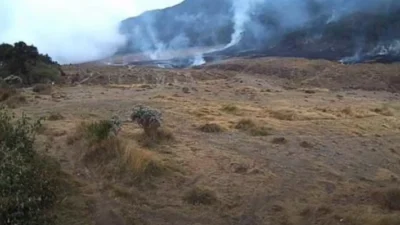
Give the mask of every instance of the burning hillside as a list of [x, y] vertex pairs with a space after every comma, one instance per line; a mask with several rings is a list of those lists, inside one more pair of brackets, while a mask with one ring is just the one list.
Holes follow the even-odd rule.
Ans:
[[[283, 1], [261, 0], [244, 1], [240, 0], [224, 0], [214, 1], [187, 0], [180, 4], [166, 9], [147, 12], [137, 17], [127, 19], [121, 23], [120, 31], [128, 40], [125, 46], [119, 49], [118, 55], [129, 55], [124, 62], [130, 64], [151, 64], [177, 68], [201, 64], [206, 62], [233, 57], [244, 57], [272, 56], [318, 58], [339, 61], [343, 63], [356, 63], [370, 61], [389, 62], [400, 61], [400, 2], [371, 0], [333, 1], [307, 0], [287, 0]], [[131, 54], [139, 54], [143, 60], [132, 60]]]

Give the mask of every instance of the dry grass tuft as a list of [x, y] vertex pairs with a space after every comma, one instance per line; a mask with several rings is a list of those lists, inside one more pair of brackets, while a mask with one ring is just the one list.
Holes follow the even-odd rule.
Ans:
[[158, 176], [162, 174], [166, 171], [166, 167], [160, 160], [156, 159], [154, 153], [149, 151], [130, 147], [131, 146], [125, 146], [122, 150], [120, 157], [121, 162], [125, 165], [129, 172], [131, 172], [136, 179], [142, 180], [147, 177], [151, 177]]
[[[152, 177], [161, 175], [167, 169], [161, 161], [155, 157], [155, 153], [138, 148], [133, 143], [129, 143], [117, 136], [110, 136], [102, 138], [94, 138], [91, 136], [87, 136], [88, 128], [88, 123], [82, 122], [76, 128], [75, 133], [67, 138], [67, 144], [71, 145], [79, 143], [82, 151], [79, 153], [81, 161], [85, 164], [104, 173], [106, 177], [114, 177], [126, 174], [131, 180], [140, 181]], [[170, 139], [171, 134], [164, 131], [165, 132], [159, 134], [159, 139]]]
[[389, 105], [385, 104], [382, 107], [378, 108], [376, 108], [373, 110], [374, 112], [384, 116], [394, 116], [394, 111]]
[[250, 135], [255, 136], [267, 136], [271, 134], [271, 129], [264, 126], [258, 126], [253, 120], [249, 119], [241, 119], [236, 125], [235, 127], [236, 129], [248, 132]]
[[224, 128], [218, 124], [214, 123], [209, 123], [205, 124], [199, 127], [199, 130], [206, 133], [219, 133], [224, 131]]
[[84, 163], [88, 164], [103, 165], [108, 163], [115, 159], [119, 156], [120, 152], [124, 152], [124, 146], [121, 140], [116, 137], [112, 137], [96, 142], [92, 142], [86, 146], [87, 147], [83, 150], [81, 159], [82, 159]]
[[269, 113], [271, 116], [272, 117], [279, 120], [283, 120], [292, 121], [296, 119], [297, 115], [295, 111], [288, 109], [284, 109], [280, 110], [270, 110]]
[[171, 142], [175, 140], [175, 136], [174, 136], [173, 132], [167, 129], [163, 128], [164, 129], [158, 129], [154, 135], [150, 137], [144, 133], [138, 136], [138, 142], [144, 147], [152, 148], [153, 147], [160, 144]]
[[214, 191], [204, 188], [197, 187], [190, 190], [184, 195], [183, 200], [193, 205], [211, 205], [217, 202], [217, 197]]
[[260, 127], [256, 126], [258, 127], [254, 127], [249, 130], [249, 133], [253, 136], [266, 136], [271, 135], [271, 129], [267, 127]]
[[226, 105], [222, 107], [221, 110], [228, 113], [237, 113], [239, 109], [237, 106], [233, 105]]

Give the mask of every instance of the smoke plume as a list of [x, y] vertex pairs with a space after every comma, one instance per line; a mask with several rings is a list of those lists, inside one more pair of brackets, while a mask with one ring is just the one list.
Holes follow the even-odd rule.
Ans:
[[89, 61], [104, 58], [115, 53], [126, 41], [126, 37], [120, 34], [118, 30], [120, 21], [128, 17], [137, 15], [145, 10], [157, 8], [161, 8], [175, 4], [180, 0], [160, 0], [156, 1], [136, 0], [63, 0], [56, 1], [52, 0], [0, 0], [0, 42], [13, 43], [18, 41], [22, 41], [37, 46], [40, 52], [49, 54], [52, 58], [61, 63], [72, 63]]
[[[383, 52], [396, 53], [397, 43], [392, 41], [400, 38], [400, 33], [391, 27], [397, 27], [392, 21], [398, 21], [395, 10], [400, 10], [400, 1], [388, 0], [217, 0], [186, 0], [182, 3], [169, 9], [150, 12], [137, 17], [127, 19], [122, 22], [120, 32], [128, 38], [128, 43], [120, 52], [131, 53], [145, 52], [149, 53], [152, 59], [160, 59], [161, 52], [194, 47], [198, 47], [200, 51], [192, 55], [193, 66], [205, 62], [202, 54], [209, 56], [215, 52], [225, 55], [235, 53], [254, 51], [263, 51], [273, 55], [286, 55], [308, 57], [310, 52], [313, 57], [323, 57], [335, 60], [342, 57], [354, 55], [351, 59], [359, 58], [363, 55]], [[380, 24], [384, 24], [384, 29], [377, 30], [373, 28]], [[206, 52], [200, 49], [207, 47]]]

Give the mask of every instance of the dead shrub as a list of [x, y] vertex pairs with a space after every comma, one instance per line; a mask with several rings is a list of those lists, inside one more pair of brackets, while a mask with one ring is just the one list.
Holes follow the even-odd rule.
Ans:
[[204, 188], [197, 187], [192, 189], [187, 192], [186, 193], [183, 198], [184, 200], [185, 201], [193, 205], [211, 205], [217, 202], [217, 197], [214, 191]]
[[208, 123], [206, 124], [205, 124], [199, 127], [199, 130], [206, 133], [219, 133], [224, 131], [223, 126], [222, 128], [219, 124], [213, 123]]

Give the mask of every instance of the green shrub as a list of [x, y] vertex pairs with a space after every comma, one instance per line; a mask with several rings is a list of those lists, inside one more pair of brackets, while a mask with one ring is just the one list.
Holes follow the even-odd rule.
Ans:
[[52, 207], [56, 200], [57, 187], [58, 189], [56, 174], [58, 170], [52, 169], [44, 158], [37, 154], [34, 148], [35, 135], [36, 131], [40, 125], [40, 120], [33, 124], [25, 115], [17, 119], [2, 107], [0, 110], [0, 221], [2, 225], [42, 225], [51, 224], [52, 220], [49, 216], [48, 210]]
[[97, 121], [87, 124], [84, 125], [85, 137], [89, 142], [99, 142], [106, 139], [111, 136], [116, 136], [118, 133], [120, 129], [121, 125], [121, 123], [117, 117], [114, 117], [110, 120], [103, 120]]

